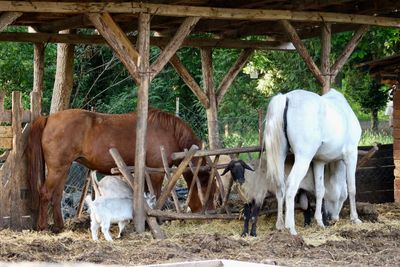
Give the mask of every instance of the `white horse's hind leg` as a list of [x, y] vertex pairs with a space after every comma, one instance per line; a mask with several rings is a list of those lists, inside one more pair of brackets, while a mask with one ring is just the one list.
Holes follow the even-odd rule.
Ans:
[[285, 189], [283, 184], [281, 188], [277, 190], [276, 194], [278, 213], [277, 211], [277, 216], [276, 227], [278, 230], [282, 230], [284, 229], [283, 210], [283, 205], [285, 194], [284, 195]]
[[323, 198], [325, 194], [324, 177], [324, 169], [325, 163], [321, 161], [314, 160], [313, 163], [314, 176], [315, 188], [316, 205], [315, 210], [315, 218], [317, 222], [318, 225], [324, 228], [325, 227], [323, 222], [322, 215], [322, 206]]
[[357, 158], [357, 150], [354, 151], [356, 152], [350, 153], [345, 157], [346, 171], [347, 184], [348, 188], [348, 192], [350, 204], [350, 218], [353, 223], [357, 224], [362, 223], [360, 219], [358, 217], [356, 206], [356, 202], [355, 198], [356, 192], [356, 186], [355, 177]]
[[305, 176], [309, 167], [311, 159], [298, 159], [295, 155], [295, 162], [286, 182], [286, 191], [285, 198], [286, 204], [285, 223], [285, 227], [289, 230], [292, 235], [298, 235], [295, 229], [294, 212], [294, 199], [298, 190], [300, 184], [302, 180]]

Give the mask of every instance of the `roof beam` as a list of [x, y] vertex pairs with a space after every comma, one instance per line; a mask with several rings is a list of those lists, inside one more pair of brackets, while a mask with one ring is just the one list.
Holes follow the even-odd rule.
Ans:
[[181, 5], [154, 4], [138, 2], [66, 2], [50, 1], [46, 2], [22, 1], [0, 1], [0, 11], [29, 12], [68, 13], [89, 13], [93, 12], [124, 13], [131, 13], [148, 12], [153, 15], [182, 17], [197, 16], [204, 18], [217, 19], [254, 20], [266, 21], [271, 20], [306, 21], [318, 22], [341, 23], [362, 24], [392, 27], [400, 27], [400, 18], [385, 17], [328, 12], [297, 11], [283, 10], [255, 9], [204, 7]]
[[88, 18], [84, 15], [79, 15], [69, 18], [60, 20], [52, 22], [47, 23], [43, 25], [38, 26], [37, 29], [40, 32], [58, 32], [62, 30], [80, 28], [87, 25], [91, 25], [91, 24]]
[[[19, 42], [40, 43], [38, 42], [51, 43], [87, 44], [105, 44], [106, 40], [100, 35], [65, 34], [43, 33], [2, 32], [0, 35], [0, 41]], [[203, 47], [240, 49], [251, 48], [261, 50], [295, 50], [294, 46], [290, 43], [283, 43], [275, 41], [255, 41], [231, 39], [215, 39], [193, 38], [183, 40], [182, 47], [195, 47], [199, 48]], [[170, 42], [170, 38], [160, 37], [151, 37], [151, 45], [158, 46], [165, 46]], [[128, 38], [132, 43], [136, 43], [136, 38], [129, 36]]]

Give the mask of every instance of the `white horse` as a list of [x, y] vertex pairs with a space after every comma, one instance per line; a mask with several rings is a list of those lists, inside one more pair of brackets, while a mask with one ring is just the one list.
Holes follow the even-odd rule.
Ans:
[[[356, 192], [355, 183], [355, 175], [358, 152], [358, 145], [361, 135], [361, 128], [358, 120], [344, 96], [336, 90], [332, 89], [323, 96], [307, 91], [296, 90], [283, 95], [279, 94], [272, 98], [267, 111], [265, 126], [265, 154], [267, 162], [267, 179], [278, 188], [276, 195], [278, 206], [278, 215], [276, 225], [277, 229], [288, 228], [291, 234], [296, 235], [294, 219], [294, 198], [301, 182], [305, 176], [312, 160], [314, 173], [316, 201], [315, 219], [320, 226], [324, 227], [321, 210], [323, 197], [325, 192], [324, 183], [324, 168], [326, 163], [342, 159], [346, 167], [346, 176], [350, 205], [350, 217], [352, 222], [361, 224], [356, 209], [355, 196]], [[295, 162], [287, 178], [284, 178], [284, 163], [289, 148], [295, 156]], [[285, 224], [283, 220], [283, 208], [284, 198], [286, 203]]]

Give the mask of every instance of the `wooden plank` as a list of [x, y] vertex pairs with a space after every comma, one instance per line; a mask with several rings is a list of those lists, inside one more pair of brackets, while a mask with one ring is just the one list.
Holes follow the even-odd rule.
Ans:
[[198, 176], [199, 171], [202, 163], [203, 158], [200, 158], [197, 162], [196, 166], [194, 169], [193, 164], [190, 160], [189, 163], [189, 165], [191, 170], [193, 174], [192, 182], [191, 183], [187, 198], [185, 203], [185, 207], [187, 207], [189, 206], [189, 202], [193, 193], [194, 187], [195, 186], [197, 186], [198, 194], [199, 199], [201, 204], [204, 205], [204, 198], [200, 183]]
[[334, 64], [331, 68], [331, 79], [334, 80], [338, 73], [342, 68], [344, 64], [345, 64], [358, 43], [359, 43], [363, 36], [368, 30], [369, 29], [369, 25], [361, 25], [356, 31], [350, 41], [348, 42], [343, 50], [342, 54], [338, 57]]
[[223, 99], [224, 96], [228, 90], [234, 80], [238, 74], [242, 69], [254, 51], [253, 49], [244, 49], [240, 54], [238, 58], [224, 77], [220, 84], [218, 89], [217, 102], [217, 106], [220, 104]]
[[16, 19], [20, 17], [23, 13], [19, 12], [5, 12], [0, 15], [0, 32], [4, 30], [7, 26], [13, 23]]
[[135, 215], [134, 220], [135, 228], [138, 233], [144, 232], [145, 228], [145, 220], [144, 199], [143, 199], [145, 175], [146, 143], [147, 124], [148, 112], [148, 98], [150, 83], [150, 71], [149, 67], [150, 63], [150, 14], [146, 13], [140, 13], [139, 16], [138, 50], [140, 55], [139, 66], [138, 66], [140, 73], [140, 85], [138, 89], [137, 112], [136, 139], [135, 164], [135, 180], [133, 180], [135, 200], [133, 204], [136, 215]]
[[13, 136], [12, 126], [0, 126], [0, 138], [12, 138]]
[[[0, 41], [20, 42], [39, 43], [55, 43], [78, 44], [106, 44], [106, 40], [100, 35], [69, 34], [45, 33], [4, 32], [0, 32]], [[223, 39], [207, 38], [191, 38], [183, 40], [181, 47], [193, 47], [200, 48], [204, 47], [215, 48], [221, 48], [244, 49], [250, 48], [260, 50], [267, 50], [290, 51], [295, 50], [294, 46], [290, 43], [285, 42], [271, 41], [243, 40], [231, 39], [227, 38]], [[150, 40], [151, 45], [162, 47], [166, 46], [170, 41], [170, 39], [165, 37], [151, 37]], [[137, 38], [133, 36], [127, 36], [131, 43], [136, 43]]]
[[155, 77], [163, 68], [180, 47], [184, 40], [189, 34], [195, 26], [200, 19], [199, 17], [187, 17], [183, 22], [179, 28], [174, 36], [163, 50], [161, 54], [157, 59], [152, 65], [151, 68], [152, 72], [151, 79]]
[[180, 5], [156, 4], [141, 2], [115, 2], [111, 3], [101, 2], [77, 2], [41, 1], [0, 1], [0, 11], [33, 12], [58, 13], [71, 14], [97, 12], [122, 13], [130, 13], [147, 12], [154, 15], [163, 16], [182, 17], [197, 16], [210, 19], [249, 20], [267, 21], [276, 20], [284, 20], [318, 22], [342, 23], [361, 24], [373, 25], [389, 27], [399, 27], [400, 23], [400, 18], [338, 13], [333, 12], [299, 11], [264, 9], [250, 9], [207, 7]]
[[136, 50], [133, 45], [119, 26], [115, 23], [110, 14], [106, 13], [88, 13], [87, 15], [90, 20], [107, 42], [113, 49], [116, 53], [118, 57], [124, 65], [137, 84], [140, 84], [140, 78], [138, 74], [138, 62], [139, 54]]
[[281, 20], [280, 23], [285, 30], [293, 44], [296, 48], [299, 54], [303, 59], [307, 65], [313, 75], [322, 86], [324, 86], [325, 81], [323, 77], [322, 76], [321, 72], [311, 57], [296, 31], [289, 21], [285, 20]]
[[186, 154], [185, 158], [183, 159], [179, 165], [177, 170], [176, 171], [173, 175], [170, 182], [168, 184], [161, 194], [161, 195], [157, 202], [155, 209], [161, 209], [165, 203], [166, 200], [168, 196], [185, 169], [191, 159], [198, 149], [198, 147], [194, 145], [193, 145]]
[[81, 218], [82, 213], [84, 205], [84, 202], [89, 188], [91, 183], [91, 179], [90, 172], [87, 168], [86, 171], [86, 180], [84, 186], [82, 190], [78, 207], [77, 211], [75, 215], [75, 218]]

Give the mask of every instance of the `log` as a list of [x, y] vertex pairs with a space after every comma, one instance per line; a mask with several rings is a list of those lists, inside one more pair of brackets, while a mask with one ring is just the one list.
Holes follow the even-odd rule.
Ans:
[[[201, 150], [197, 151], [193, 157], [213, 156], [218, 155], [225, 154], [229, 155], [230, 154], [242, 153], [253, 152], [257, 152], [261, 150], [260, 146], [252, 146], [250, 147], [230, 148], [219, 149], [209, 150]], [[176, 152], [171, 155], [172, 160], [178, 160], [184, 158], [186, 154], [186, 152]]]
[[44, 43], [40, 42], [34, 44], [34, 69], [33, 92], [38, 92], [41, 96], [43, 91], [43, 86], [44, 66]]
[[188, 194], [185, 204], [185, 208], [189, 206], [189, 202], [191, 198], [194, 188], [194, 186], [197, 186], [199, 199], [200, 199], [201, 204], [204, 205], [204, 198], [202, 190], [198, 176], [199, 171], [203, 160], [203, 158], [200, 158], [197, 163], [195, 169], [191, 161], [189, 161], [189, 165], [191, 170], [193, 174], [193, 177]]
[[322, 77], [323, 77], [325, 81], [322, 87], [321, 94], [322, 95], [326, 93], [330, 90], [331, 81], [331, 77], [330, 62], [329, 58], [331, 51], [331, 24], [329, 23], [323, 23], [322, 27], [321, 38], [321, 67]]
[[0, 15], [0, 32], [1, 32], [9, 25], [13, 23], [16, 19], [20, 17], [23, 13], [19, 12], [5, 12]]
[[83, 210], [85, 198], [87, 194], [88, 190], [89, 187], [91, 183], [91, 179], [90, 172], [89, 170], [86, 170], [86, 180], [83, 188], [82, 191], [80, 199], [79, 204], [77, 211], [74, 217], [78, 219], [82, 217], [81, 216]]

